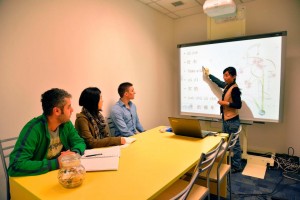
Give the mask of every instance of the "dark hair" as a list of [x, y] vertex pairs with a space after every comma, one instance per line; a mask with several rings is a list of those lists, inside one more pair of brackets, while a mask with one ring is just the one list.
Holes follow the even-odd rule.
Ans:
[[41, 95], [41, 99], [43, 112], [44, 115], [49, 116], [53, 113], [53, 108], [55, 107], [59, 107], [63, 112], [63, 107], [65, 106], [66, 102], [65, 103], [65, 98], [69, 98], [73, 97], [66, 91], [62, 89], [54, 88], [47, 91]]
[[97, 115], [99, 111], [98, 109], [98, 105], [100, 98], [101, 90], [96, 87], [90, 87], [85, 89], [84, 89], [81, 94], [79, 100], [79, 105], [84, 107], [86, 109], [93, 115]]
[[133, 86], [133, 84], [128, 82], [123, 82], [125, 83], [121, 83], [118, 88], [118, 93], [121, 98], [123, 97], [125, 92], [129, 90], [127, 89], [132, 86]]
[[223, 74], [225, 74], [228, 70], [228, 73], [232, 76], [236, 76], [237, 74], [236, 73], [236, 69], [234, 67], [230, 66], [231, 67], [228, 67], [223, 70]]

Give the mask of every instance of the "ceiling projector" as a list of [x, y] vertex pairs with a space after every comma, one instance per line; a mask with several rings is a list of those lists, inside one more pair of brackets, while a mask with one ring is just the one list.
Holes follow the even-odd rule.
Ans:
[[206, 0], [203, 6], [204, 13], [205, 13], [210, 17], [219, 17], [225, 15], [232, 14], [236, 12], [236, 5], [234, 1], [232, 0]]

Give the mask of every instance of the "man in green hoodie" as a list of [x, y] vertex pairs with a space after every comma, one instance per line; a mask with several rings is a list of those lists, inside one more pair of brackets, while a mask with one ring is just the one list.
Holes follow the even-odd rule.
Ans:
[[73, 109], [71, 106], [71, 95], [64, 90], [56, 88], [49, 90], [42, 94], [41, 99], [43, 111], [42, 115], [31, 120], [25, 125], [21, 132], [14, 148], [10, 155], [10, 164], [8, 170], [9, 176], [21, 176], [42, 174], [60, 168], [60, 161], [62, 154], [78, 153], [78, 154], [83, 155], [86, 146], [82, 138], [79, 136], [70, 119]]

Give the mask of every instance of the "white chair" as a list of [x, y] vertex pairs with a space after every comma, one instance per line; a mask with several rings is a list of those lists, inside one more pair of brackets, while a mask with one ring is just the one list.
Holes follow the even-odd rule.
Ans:
[[215, 149], [206, 154], [202, 153], [198, 162], [194, 170], [194, 172], [189, 182], [185, 180], [181, 179], [178, 180], [168, 188], [164, 191], [156, 198], [155, 199], [159, 200], [174, 199], [172, 200], [179, 199], [203, 199], [207, 197], [210, 198], [209, 183], [209, 178], [207, 178], [207, 183], [206, 187], [194, 184], [200, 173], [206, 171], [208, 176], [210, 173], [211, 169], [220, 149], [220, 148], [224, 142], [223, 138], [215, 148]]
[[[231, 158], [233, 153], [232, 150], [236, 143], [239, 138], [239, 134], [242, 130], [242, 126], [241, 125], [236, 133], [234, 133], [230, 134], [228, 141], [223, 144], [220, 151], [218, 157], [217, 155], [218, 161], [219, 162], [215, 162], [211, 170], [211, 173], [209, 174], [209, 178], [211, 182], [215, 182], [217, 185], [217, 190], [218, 200], [220, 199], [220, 186], [225, 177], [228, 177], [228, 183], [230, 195], [230, 200], [231, 198], [231, 193], [232, 195], [231, 188]], [[205, 180], [207, 176], [206, 172], [202, 172], [199, 176], [201, 177], [199, 178]], [[224, 159], [228, 155], [229, 155], [228, 160], [228, 162], [225, 162]]]
[[7, 172], [8, 160], [9, 155], [14, 147], [17, 137], [12, 137], [14, 138], [11, 138], [0, 140], [0, 157], [1, 161], [0, 172], [1, 177], [0, 178], [0, 183], [1, 181], [0, 188], [1, 188], [0, 199], [5, 199], [9, 200], [10, 198], [10, 192], [9, 181], [9, 177]]

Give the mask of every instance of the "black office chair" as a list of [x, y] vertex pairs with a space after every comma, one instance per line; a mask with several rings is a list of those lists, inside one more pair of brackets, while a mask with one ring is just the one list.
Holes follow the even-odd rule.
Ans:
[[[211, 182], [215, 182], [217, 185], [217, 190], [218, 200], [220, 200], [220, 186], [225, 177], [228, 177], [228, 183], [230, 195], [230, 200], [231, 198], [231, 193], [232, 195], [231, 186], [231, 158], [233, 153], [232, 150], [236, 143], [239, 138], [239, 134], [242, 130], [242, 126], [241, 125], [236, 133], [234, 133], [230, 134], [228, 141], [223, 144], [220, 151], [218, 157], [217, 155], [218, 161], [219, 162], [215, 162], [211, 170], [211, 173], [209, 174], [209, 178]], [[207, 176], [206, 172], [203, 172], [199, 175], [201, 179], [206, 180]], [[228, 160], [228, 162], [224, 162], [224, 158], [228, 156], [226, 155], [229, 155]]]
[[109, 117], [107, 117], [106, 120], [108, 127], [109, 132], [111, 137], [115, 136], [115, 127], [113, 122], [111, 118]]
[[[5, 199], [9, 200], [10, 198], [10, 194], [9, 177], [7, 172], [8, 160], [9, 155], [13, 149], [16, 141], [17, 139], [17, 137], [12, 137], [14, 138], [11, 138], [0, 140], [0, 152], [1, 166], [0, 164], [1, 176], [0, 181], [1, 183], [1, 188], [0, 199]], [[4, 177], [2, 177], [3, 174]]]
[[206, 186], [207, 187], [194, 184], [200, 173], [204, 172], [205, 170], [207, 173], [207, 177], [210, 173], [212, 167], [223, 143], [224, 143], [224, 139], [221, 139], [221, 140], [215, 149], [205, 154], [203, 152], [201, 155], [199, 161], [194, 170], [194, 172], [189, 182], [185, 180], [181, 179], [178, 180], [168, 188], [164, 191], [156, 198], [155, 199], [159, 200], [174, 199], [172, 200], [183, 199], [203, 199], [207, 197], [210, 199], [209, 182], [209, 178], [207, 178], [207, 184]]

